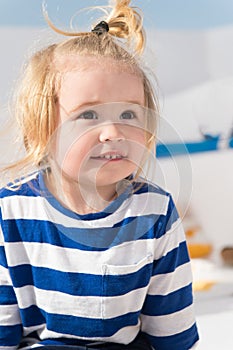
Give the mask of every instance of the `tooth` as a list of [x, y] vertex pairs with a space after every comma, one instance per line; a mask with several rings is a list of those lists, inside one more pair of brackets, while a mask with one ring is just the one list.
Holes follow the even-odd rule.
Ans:
[[113, 153], [113, 155], [109, 154], [105, 154], [107, 155], [101, 155], [100, 158], [110, 160], [114, 159], [118, 159], [122, 158], [122, 156], [117, 154], [114, 155]]

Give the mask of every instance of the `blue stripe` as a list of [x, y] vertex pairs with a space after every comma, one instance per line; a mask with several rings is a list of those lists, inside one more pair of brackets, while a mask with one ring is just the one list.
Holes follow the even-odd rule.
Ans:
[[104, 227], [91, 229], [69, 228], [59, 225], [57, 225], [58, 230], [64, 235], [73, 240], [85, 246], [93, 247], [99, 249], [107, 249], [123, 243], [137, 240], [141, 238], [148, 233], [149, 228], [153, 228], [160, 222], [156, 223], [159, 217], [155, 215], [148, 217], [137, 217], [123, 220], [123, 221], [112, 227]]
[[[118, 317], [107, 319], [98, 319], [81, 317], [77, 317], [69, 315], [55, 314], [45, 312], [45, 311], [34, 306], [30, 306], [32, 307], [26, 309], [26, 313], [22, 312], [22, 319], [24, 326], [29, 327], [33, 326], [37, 324], [41, 324], [43, 320], [46, 320], [46, 324], [48, 329], [59, 333], [67, 334], [71, 334], [75, 336], [86, 337], [107, 337], [111, 336], [122, 328], [129, 326], [137, 325], [138, 321], [139, 313], [137, 312], [129, 313]], [[25, 319], [25, 314], [27, 316]]]
[[[10, 272], [14, 283], [14, 287], [19, 288], [28, 285], [33, 285], [38, 288], [46, 290], [58, 291], [72, 295], [79, 296], [106, 296], [123, 295], [135, 289], [145, 287], [149, 282], [152, 271], [152, 264], [148, 264], [136, 272], [124, 275], [104, 275], [106, 276], [80, 273], [63, 272], [47, 268], [39, 267], [35, 267], [28, 265], [23, 265], [14, 267], [10, 267]], [[62, 282], [66, 280], [66, 284]]]
[[17, 346], [19, 345], [22, 334], [22, 326], [20, 325], [15, 325], [13, 326], [0, 326], [0, 347], [7, 346]]
[[153, 264], [152, 263], [146, 265], [136, 272], [128, 274], [122, 275], [108, 275], [104, 276], [103, 285], [103, 295], [110, 296], [124, 295], [125, 294], [133, 290], [135, 290], [139, 288], [142, 288], [148, 285], [151, 277]]
[[145, 334], [152, 345], [155, 349], [166, 350], [189, 350], [199, 339], [199, 338], [196, 325], [195, 323], [193, 326], [183, 332], [174, 335], [168, 336], [158, 337], [149, 335], [145, 333]]
[[35, 220], [26, 220], [22, 219], [18, 220], [5, 220], [5, 224], [8, 230], [4, 232], [6, 242], [42, 242], [64, 247], [92, 251], [102, 251], [127, 241], [132, 241], [148, 237], [153, 238], [159, 238], [165, 234], [165, 230], [170, 228], [172, 221], [176, 219], [177, 215], [176, 211], [170, 208], [169, 214], [171, 217], [167, 224], [166, 216], [162, 215], [151, 215], [127, 218], [112, 227], [105, 227], [89, 229], [85, 229], [72, 227], [65, 227], [61, 225], [45, 221]]
[[[14, 287], [18, 288], [29, 285], [33, 285], [39, 289], [48, 290], [58, 291], [69, 294], [85, 296], [90, 295], [90, 290], [93, 296], [101, 296], [102, 275], [96, 275], [86, 274], [80, 273], [64, 272], [42, 267], [34, 267], [30, 265], [20, 265], [22, 266], [11, 267], [10, 270], [11, 275], [14, 282]], [[63, 283], [64, 280], [67, 283]]]
[[169, 273], [174, 271], [177, 267], [189, 262], [189, 256], [186, 243], [185, 241], [181, 243], [180, 243], [179, 247], [174, 249], [171, 251], [165, 256], [159, 259], [154, 261], [154, 270], [153, 275], [160, 274], [164, 274]]
[[[20, 242], [24, 242], [47, 243], [57, 246], [67, 248], [71, 248], [89, 251], [102, 251], [107, 249], [105, 248], [98, 248], [90, 246], [85, 245], [70, 238], [66, 235], [62, 233], [62, 229], [60, 230], [57, 228], [61, 227], [50, 222], [37, 220], [5, 220], [6, 226], [8, 229], [4, 231], [5, 241], [9, 243]], [[68, 228], [64, 228], [63, 232], [67, 232]], [[83, 234], [85, 233], [85, 230], [82, 230]]]
[[142, 313], [146, 315], [155, 316], [166, 315], [171, 314], [180, 310], [184, 309], [192, 304], [192, 286], [191, 284], [167, 295], [147, 295], [145, 303], [143, 307]]
[[[133, 183], [134, 187], [134, 189], [137, 191], [133, 194], [135, 195], [139, 195], [141, 194], [150, 193], [159, 194], [165, 197], [169, 197], [170, 196], [169, 193], [164, 190], [164, 189], [157, 185], [153, 183], [153, 185], [145, 182], [142, 186], [138, 187], [141, 183], [139, 182], [135, 182], [137, 183]], [[142, 181], [144, 181], [143, 178]]]
[[170, 197], [170, 200], [168, 206], [166, 215], [161, 215], [158, 224], [158, 231], [160, 232], [156, 233], [156, 235], [157, 238], [161, 237], [165, 232], [170, 230], [173, 224], [178, 220], [179, 216], [176, 208], [172, 199]]
[[6, 268], [7, 268], [7, 263], [5, 253], [4, 247], [2, 246], [0, 246], [0, 265]]
[[3, 305], [8, 305], [17, 304], [17, 302], [15, 294], [13, 289], [12, 286], [6, 286], [0, 285], [0, 304]]
[[47, 324], [47, 327], [49, 330], [48, 323], [46, 323], [46, 313], [38, 307], [34, 305], [24, 309], [20, 309], [21, 311], [21, 313], [20, 313], [23, 326], [25, 327], [29, 327], [38, 325]]

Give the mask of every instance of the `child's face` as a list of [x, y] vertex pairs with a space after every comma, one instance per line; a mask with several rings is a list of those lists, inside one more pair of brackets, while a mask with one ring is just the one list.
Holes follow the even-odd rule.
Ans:
[[71, 70], [66, 72], [63, 77], [60, 90], [58, 110], [59, 126], [56, 133], [56, 159], [61, 169], [73, 180], [83, 183], [95, 183], [97, 187], [110, 185], [114, 184], [133, 173], [140, 165], [146, 150], [143, 112], [144, 98], [143, 84], [140, 77], [127, 71], [123, 71], [118, 67], [113, 65], [109, 70], [108, 65], [104, 58], [101, 66], [93, 58], [83, 57], [77, 57], [78, 68], [85, 62], [85, 69], [74, 69], [74, 63]]

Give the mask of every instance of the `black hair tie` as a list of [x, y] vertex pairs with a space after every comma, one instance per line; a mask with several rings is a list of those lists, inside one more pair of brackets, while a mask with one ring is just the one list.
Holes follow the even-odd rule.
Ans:
[[99, 22], [94, 28], [93, 30], [92, 28], [92, 32], [96, 33], [98, 36], [109, 31], [109, 27], [107, 22], [103, 21]]

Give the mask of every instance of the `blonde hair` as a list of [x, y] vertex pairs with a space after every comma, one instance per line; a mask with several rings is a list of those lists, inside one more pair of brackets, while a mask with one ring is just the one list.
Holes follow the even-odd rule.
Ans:
[[[23, 139], [26, 155], [20, 160], [6, 167], [4, 171], [12, 171], [18, 174], [25, 171], [25, 176], [31, 166], [32, 170], [41, 166], [46, 155], [46, 147], [49, 140], [57, 127], [56, 120], [56, 108], [57, 98], [60, 86], [61, 76], [56, 68], [56, 64], [62, 56], [77, 55], [90, 55], [97, 58], [108, 57], [114, 60], [122, 62], [125, 65], [132, 68], [134, 73], [140, 75], [144, 84], [145, 100], [145, 107], [146, 107], [158, 114], [158, 106], [157, 99], [153, 91], [152, 85], [139, 63], [139, 59], [144, 49], [145, 43], [145, 33], [142, 24], [142, 17], [138, 9], [130, 6], [131, 0], [115, 0], [113, 6], [107, 5], [108, 13], [104, 19], [107, 23], [109, 27], [109, 31], [99, 35], [93, 32], [66, 32], [56, 28], [50, 20], [45, 11], [45, 17], [50, 27], [58, 33], [72, 37], [56, 44], [51, 45], [41, 50], [32, 56], [27, 65], [17, 93], [15, 104], [15, 114]], [[152, 149], [155, 142], [155, 132], [148, 138], [148, 149]]]

